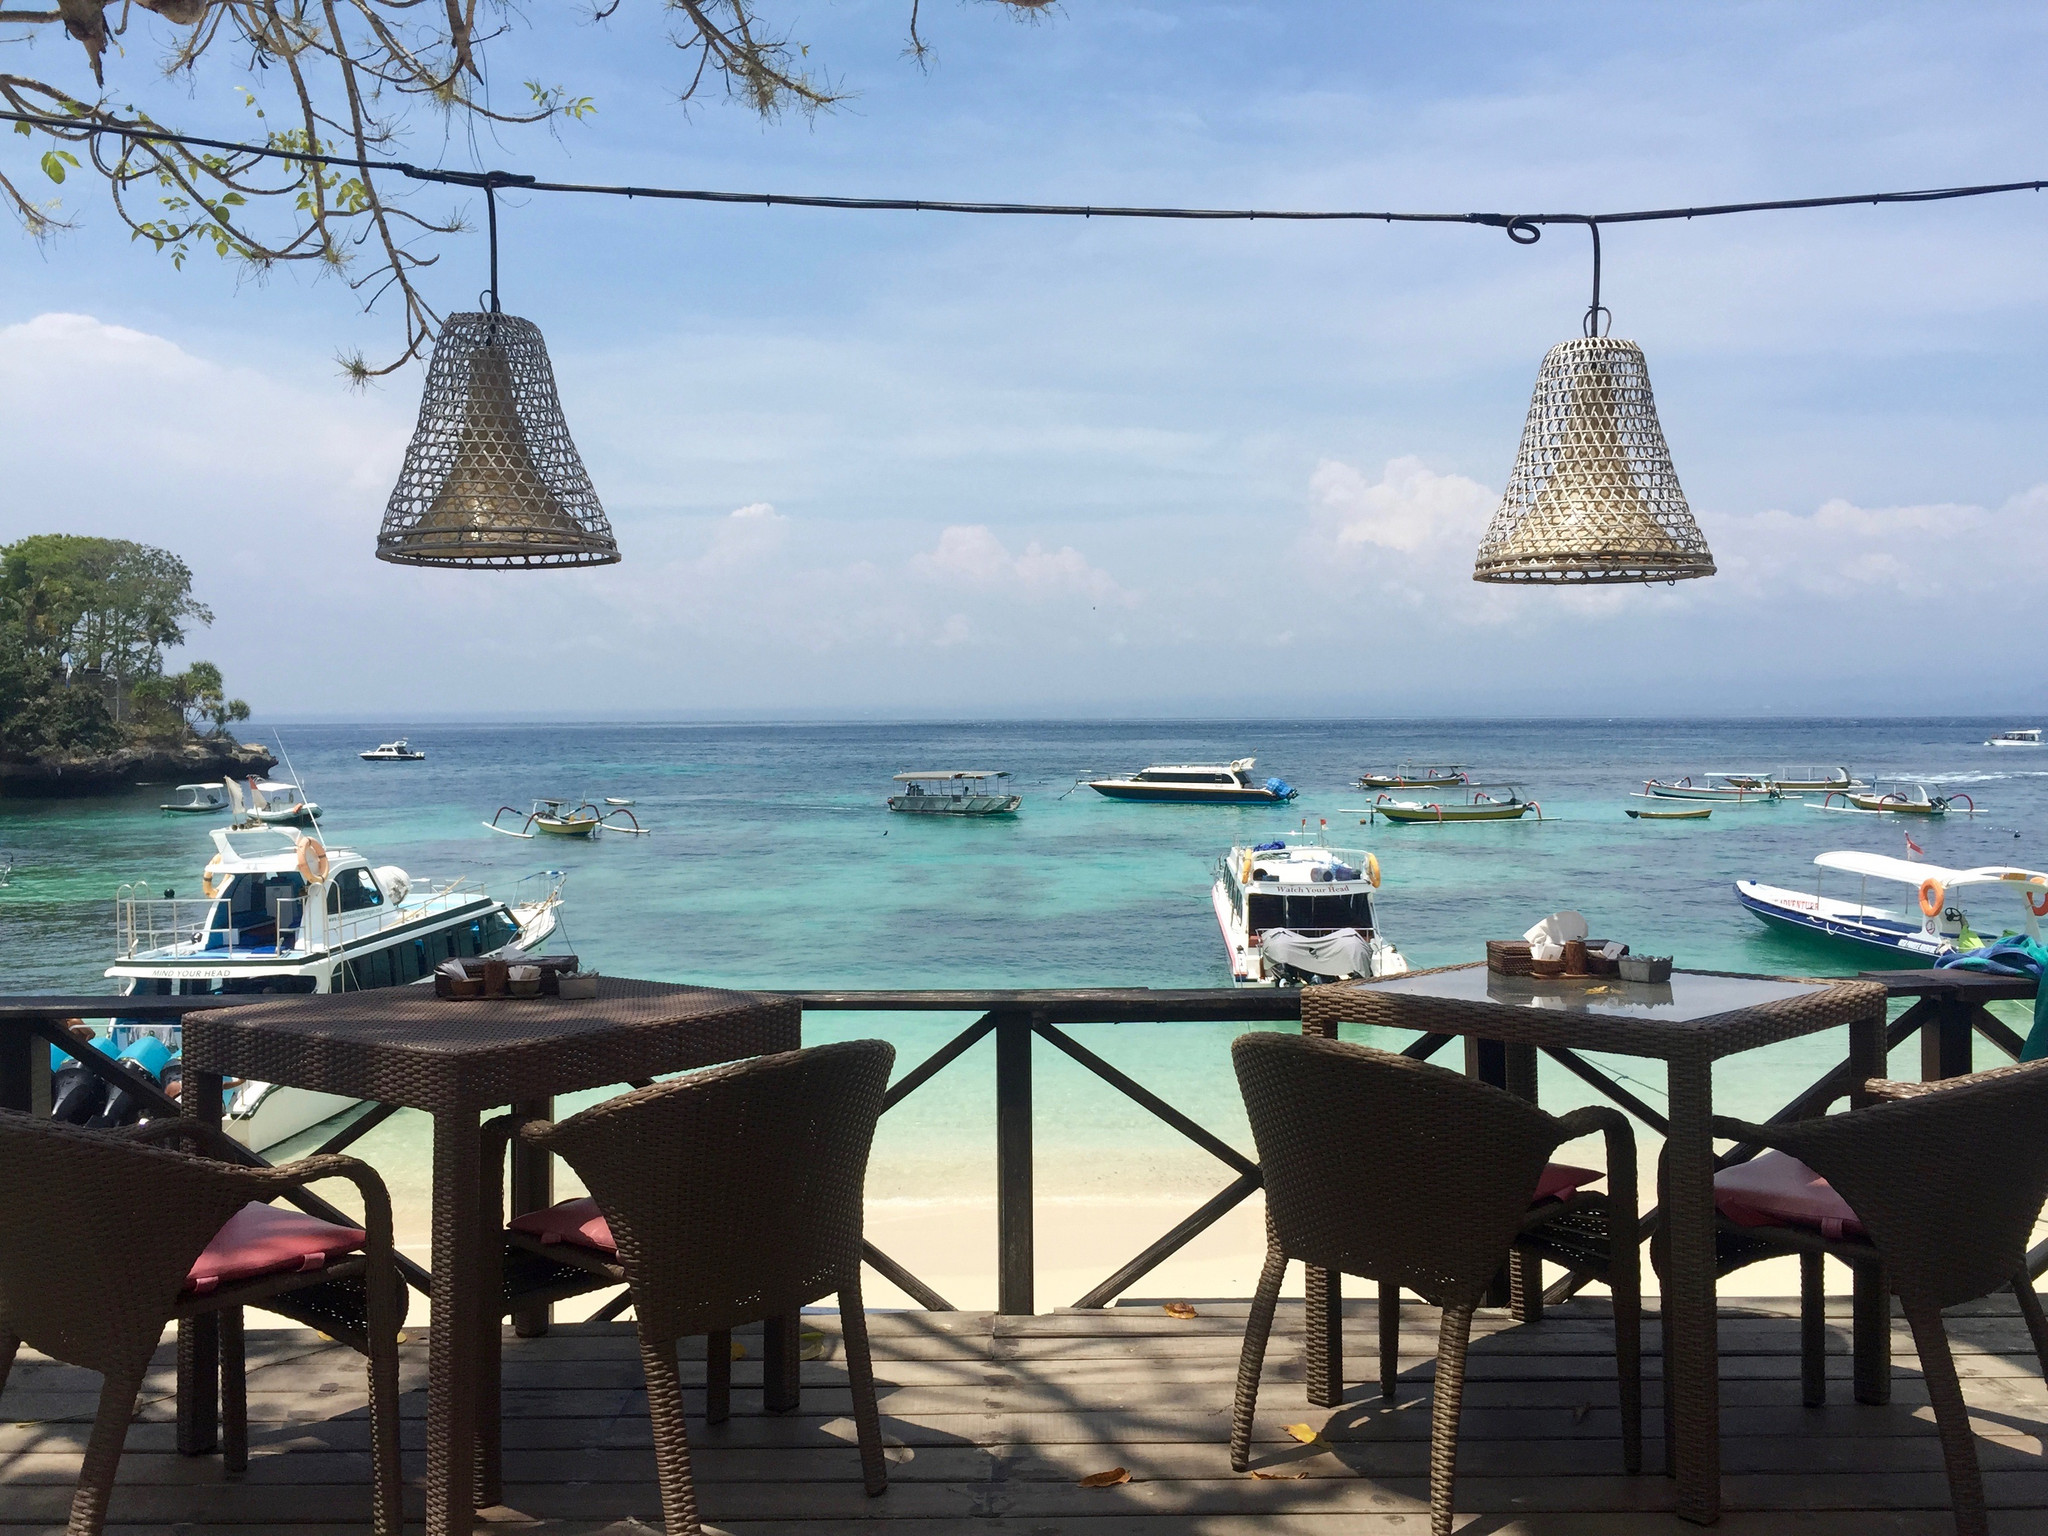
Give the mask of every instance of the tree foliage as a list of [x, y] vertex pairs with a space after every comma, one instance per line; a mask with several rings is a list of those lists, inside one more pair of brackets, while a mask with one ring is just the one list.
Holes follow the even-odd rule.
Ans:
[[[434, 335], [440, 315], [421, 289], [421, 273], [436, 262], [431, 239], [463, 229], [460, 214], [417, 212], [390, 173], [307, 165], [106, 132], [167, 127], [133, 104], [117, 102], [106, 85], [110, 50], [123, 66], [134, 57], [118, 41], [148, 13], [171, 27], [162, 73], [194, 84], [209, 66], [283, 88], [278, 118], [244, 85], [265, 147], [359, 158], [398, 155], [416, 108], [433, 113], [454, 140], [474, 132], [582, 119], [596, 110], [593, 99], [520, 71], [487, 68], [488, 52], [509, 53], [525, 18], [511, 0], [55, 0], [52, 9], [15, 8], [0, 0], [0, 65], [26, 61], [37, 35], [60, 32], [79, 44], [92, 77], [90, 92], [0, 66], [0, 102], [14, 112], [68, 119], [56, 129], [18, 123], [41, 175], [54, 186], [88, 170], [105, 182], [121, 221], [180, 267], [198, 250], [259, 270], [284, 262], [310, 262], [341, 277], [369, 308], [393, 293], [402, 313], [404, 344], [390, 360], [374, 366], [359, 354], [343, 357], [344, 369], [358, 383], [417, 357]], [[684, 67], [677, 95], [685, 104], [714, 83], [763, 118], [829, 109], [847, 98], [845, 89], [809, 64], [810, 49], [762, 13], [756, 0], [658, 0]], [[0, 199], [36, 237], [68, 225], [58, 205], [37, 200], [32, 173], [0, 161]], [[909, 54], [923, 67], [930, 53], [919, 31], [920, 0], [909, 0]], [[1018, 16], [1036, 17], [1054, 0], [981, 0]], [[591, 22], [610, 20], [629, 0], [589, 0]]]
[[192, 596], [192, 572], [174, 553], [129, 541], [65, 535], [34, 535], [0, 548], [0, 750], [19, 753], [53, 750], [105, 751], [131, 733], [180, 732], [209, 721], [217, 734], [249, 713], [245, 703], [227, 699], [219, 668], [201, 661], [168, 678], [163, 671], [164, 649], [184, 644], [188, 624], [210, 625], [212, 612]]

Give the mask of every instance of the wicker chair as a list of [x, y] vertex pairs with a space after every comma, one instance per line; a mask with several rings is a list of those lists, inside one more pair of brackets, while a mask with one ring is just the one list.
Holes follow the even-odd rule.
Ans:
[[[403, 1299], [392, 1259], [389, 1197], [374, 1170], [351, 1157], [319, 1156], [272, 1168], [211, 1159], [150, 1144], [178, 1140], [232, 1159], [241, 1151], [215, 1130], [172, 1118], [124, 1131], [91, 1131], [13, 1113], [0, 1113], [0, 1391], [21, 1343], [104, 1376], [99, 1404], [70, 1513], [67, 1536], [96, 1536], [102, 1527], [137, 1395], [167, 1322], [215, 1314], [221, 1322], [225, 1468], [235, 1476], [247, 1466], [247, 1429], [241, 1318], [244, 1306], [257, 1306], [308, 1321], [368, 1354], [372, 1436], [373, 1524], [378, 1536], [399, 1536], [402, 1517], [398, 1435], [397, 1333]], [[242, 1278], [194, 1278], [230, 1231], [275, 1230], [266, 1202], [318, 1180], [337, 1177], [356, 1184], [366, 1211], [361, 1231], [312, 1224], [332, 1247], [281, 1259], [295, 1267]], [[273, 1236], [268, 1245], [273, 1260], [283, 1245]]]
[[[1773, 1225], [1772, 1199], [1733, 1165], [1716, 1178], [1720, 1274], [1762, 1258], [1798, 1253], [1802, 1272], [1802, 1377], [1808, 1406], [1825, 1401], [1822, 1257], [1879, 1269], [1912, 1330], [1940, 1436], [1959, 1536], [1983, 1536], [1988, 1527], [1983, 1486], [1967, 1412], [1940, 1310], [2011, 1287], [2044, 1374], [2048, 1378], [2048, 1323], [2024, 1263], [2033, 1225], [2048, 1198], [2048, 1061], [1923, 1083], [1869, 1080], [1863, 1087], [1879, 1103], [1840, 1114], [1761, 1126], [1717, 1116], [1714, 1133], [1798, 1159], [1789, 1171], [1811, 1181], [1799, 1210]], [[1996, 1176], [1986, 1176], [1986, 1148], [1997, 1148]], [[1834, 1214], [1807, 1217], [1838, 1196]], [[1662, 1268], [1664, 1244], [1653, 1239], [1653, 1259]]]
[[[865, 1171], [894, 1056], [892, 1045], [872, 1040], [835, 1043], [713, 1068], [612, 1098], [557, 1124], [504, 1117], [491, 1128], [565, 1158], [592, 1194], [551, 1208], [555, 1229], [576, 1235], [546, 1247], [551, 1256], [594, 1244], [584, 1263], [627, 1282], [632, 1299], [646, 1378], [665, 1528], [673, 1536], [700, 1533], [675, 1351], [679, 1338], [707, 1335], [707, 1419], [717, 1423], [729, 1412], [731, 1331], [742, 1324], [792, 1313], [830, 1293], [838, 1297], [864, 1484], [870, 1496], [886, 1492], [887, 1478], [860, 1284]], [[494, 1381], [500, 1328], [488, 1328], [486, 1378]], [[502, 1195], [486, 1190], [487, 1211], [498, 1220]], [[532, 1246], [533, 1234], [514, 1231], [507, 1245]], [[503, 1157], [486, 1160], [502, 1174]]]
[[[1269, 1249], [1247, 1324], [1233, 1411], [1230, 1461], [1245, 1470], [1260, 1373], [1282, 1278], [1291, 1259], [1380, 1281], [1382, 1374], [1384, 1390], [1394, 1341], [1385, 1299], [1406, 1287], [1441, 1308], [1430, 1460], [1432, 1536], [1450, 1532], [1457, 1433], [1472, 1314], [1515, 1244], [1567, 1210], [1603, 1209], [1608, 1227], [1625, 1466], [1635, 1473], [1641, 1466], [1640, 1312], [1633, 1135], [1619, 1112], [1597, 1106], [1554, 1117], [1503, 1091], [1421, 1062], [1348, 1042], [1255, 1032], [1233, 1042], [1234, 1063], [1264, 1172]], [[1596, 1130], [1605, 1135], [1610, 1195], [1533, 1203], [1555, 1147]]]

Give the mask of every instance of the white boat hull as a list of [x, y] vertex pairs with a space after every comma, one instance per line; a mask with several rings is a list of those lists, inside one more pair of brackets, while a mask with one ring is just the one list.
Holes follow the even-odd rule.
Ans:
[[1739, 880], [1735, 886], [1739, 902], [1754, 915], [1771, 926], [1844, 942], [1866, 950], [1877, 950], [1914, 964], [1928, 965], [1957, 947], [1952, 938], [1931, 932], [1891, 909]]

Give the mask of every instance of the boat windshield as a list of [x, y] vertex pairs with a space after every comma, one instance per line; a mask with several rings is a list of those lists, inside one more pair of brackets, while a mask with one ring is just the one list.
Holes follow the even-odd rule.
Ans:
[[1304, 930], [1347, 928], [1371, 929], [1373, 922], [1370, 894], [1364, 891], [1325, 895], [1286, 895], [1252, 889], [1247, 895], [1247, 927], [1255, 933], [1277, 928]]

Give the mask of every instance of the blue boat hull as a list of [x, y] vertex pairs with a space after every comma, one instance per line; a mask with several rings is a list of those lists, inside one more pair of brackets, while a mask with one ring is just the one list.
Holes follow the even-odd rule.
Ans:
[[1293, 798], [1292, 794], [1283, 796], [1264, 789], [1241, 789], [1211, 790], [1125, 785], [1106, 786], [1098, 783], [1090, 785], [1098, 793], [1112, 799], [1141, 802], [1237, 805], [1264, 805], [1277, 804]]
[[1852, 923], [1833, 918], [1790, 910], [1751, 896], [1737, 885], [1737, 900], [1755, 916], [1770, 926], [1792, 932], [1849, 943], [1863, 950], [1883, 953], [1896, 962], [1918, 967], [1932, 967], [1935, 957], [1922, 948], [1907, 947], [1909, 938], [1920, 933], [1918, 929], [1898, 929], [1879, 923]]

